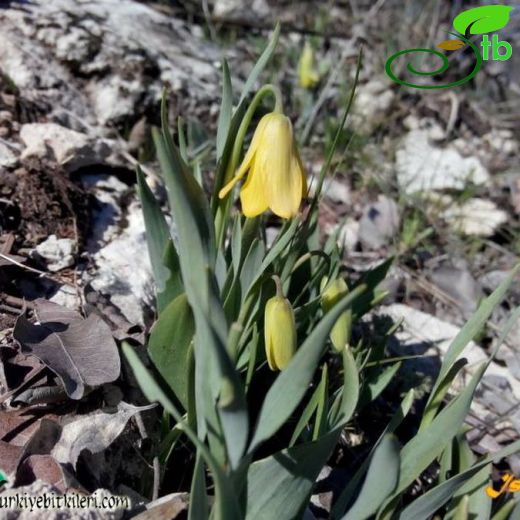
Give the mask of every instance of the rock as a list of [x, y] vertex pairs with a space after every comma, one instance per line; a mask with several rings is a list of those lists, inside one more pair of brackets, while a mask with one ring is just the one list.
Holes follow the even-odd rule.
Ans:
[[431, 277], [432, 282], [459, 304], [464, 313], [470, 313], [476, 310], [480, 300], [483, 296], [482, 291], [478, 283], [467, 269], [462, 269], [449, 266], [444, 266], [438, 268], [432, 272]]
[[[403, 323], [402, 327], [396, 334], [403, 352], [407, 350], [408, 346], [413, 346], [415, 351], [417, 346], [423, 345], [423, 349], [425, 355], [431, 355], [437, 352], [442, 356], [446, 353], [452, 341], [460, 331], [460, 328], [452, 324], [439, 319], [433, 316], [403, 304], [397, 303], [387, 306], [382, 306], [377, 315], [386, 315], [390, 317], [395, 321], [403, 318]], [[483, 350], [477, 345], [471, 341], [464, 351], [464, 355], [468, 360], [470, 364], [475, 364], [487, 360], [487, 356]]]
[[[325, 178], [322, 187], [322, 195], [328, 199], [336, 203], [351, 204], [351, 194], [349, 186], [344, 182], [337, 178]], [[312, 170], [312, 176], [309, 183], [309, 196], [312, 197], [315, 195], [320, 170], [322, 166], [321, 164], [314, 164]]]
[[397, 204], [392, 200], [383, 195], [379, 195], [377, 202], [369, 204], [365, 207], [359, 226], [359, 237], [364, 249], [378, 249], [383, 246], [388, 245], [397, 234], [399, 230], [400, 224], [399, 210]]
[[468, 200], [459, 206], [453, 204], [441, 213], [441, 217], [449, 223], [453, 229], [469, 236], [475, 236], [488, 237], [494, 235], [499, 228], [509, 220], [507, 212], [498, 208], [496, 204], [490, 200], [478, 198], [473, 198]]
[[65, 285], [61, 285], [56, 291], [48, 300], [59, 305], [72, 309], [78, 310], [81, 306], [81, 299], [79, 295], [77, 290], [73, 287]]
[[13, 152], [11, 148], [2, 142], [0, 142], [0, 167], [10, 168], [16, 165], [18, 161], [17, 155]]
[[[71, 2], [67, 0], [34, 0], [23, 4], [23, 8], [11, 6], [0, 11], [0, 68], [13, 81], [24, 99], [35, 103], [46, 112], [47, 120], [61, 123], [70, 128], [104, 135], [104, 126], [131, 124], [158, 106], [162, 86], [167, 83], [176, 93], [182, 91], [180, 112], [188, 102], [206, 116], [220, 95], [220, 77], [218, 66], [222, 59], [221, 49], [206, 40], [192, 37], [189, 23], [135, 0], [98, 0]], [[229, 52], [230, 67], [233, 71], [233, 52]]]
[[[436, 353], [443, 357], [454, 339], [460, 331], [459, 327], [428, 314], [403, 304], [396, 303], [388, 306], [381, 306], [377, 313], [378, 316], [388, 316], [395, 321], [403, 319], [403, 324], [395, 335], [398, 342], [398, 352], [402, 355], [408, 355], [414, 353], [430, 356]], [[510, 393], [512, 401], [520, 399], [520, 384], [507, 368], [492, 360], [486, 372], [489, 381], [500, 381], [500, 385], [508, 384], [511, 389]], [[484, 362], [488, 362], [488, 356], [484, 349], [478, 345], [471, 340], [460, 355], [469, 361], [464, 371], [471, 374]], [[463, 385], [464, 381], [458, 381], [456, 385]], [[518, 425], [520, 433], [520, 412]], [[495, 391], [502, 395], [501, 389]]]
[[396, 153], [397, 180], [400, 187], [407, 195], [422, 191], [449, 189], [462, 190], [469, 181], [475, 184], [486, 184], [490, 178], [488, 172], [477, 158], [473, 157], [464, 158], [453, 146], [449, 145], [443, 148], [432, 145], [429, 141], [429, 131], [420, 129], [410, 131]]
[[384, 121], [387, 112], [390, 108], [395, 98], [395, 94], [386, 80], [376, 78], [370, 80], [364, 85], [359, 86], [357, 92], [353, 113], [354, 126], [356, 127], [357, 131], [368, 134]]
[[128, 208], [126, 219], [127, 225], [109, 243], [102, 247], [93, 255], [97, 268], [93, 275], [88, 275], [86, 281], [89, 281], [94, 289], [110, 297], [113, 304], [117, 306], [129, 322], [136, 324], [143, 324], [145, 311], [154, 305], [154, 291], [151, 268], [148, 254], [144, 221], [141, 209], [135, 201]]
[[74, 264], [74, 252], [76, 248], [76, 245], [74, 240], [66, 238], [59, 239], [54, 235], [50, 235], [47, 239], [36, 246], [34, 255], [46, 261], [47, 269], [52, 272], [56, 272]]
[[35, 156], [41, 158], [48, 157], [50, 149], [54, 158], [59, 164], [63, 165], [70, 171], [89, 165], [100, 163], [109, 155], [110, 149], [104, 141], [94, 141], [86, 135], [54, 123], [30, 123], [22, 125], [19, 136], [26, 147], [22, 154], [22, 158]]
[[91, 233], [88, 239], [87, 248], [91, 253], [97, 252], [100, 248], [118, 235], [119, 231], [119, 221], [122, 217], [121, 204], [121, 199], [128, 189], [128, 186], [113, 175], [105, 174], [90, 174], [86, 173], [81, 176], [81, 181], [84, 187], [90, 189], [97, 200], [97, 204], [93, 205], [92, 210], [92, 216]]
[[[359, 242], [359, 228], [360, 226], [358, 221], [352, 218], [348, 217], [338, 233], [338, 238], [337, 242], [339, 247], [344, 247], [347, 252], [352, 252], [356, 250]], [[329, 235], [333, 233], [337, 230], [338, 226], [336, 225], [330, 226], [324, 231]]]

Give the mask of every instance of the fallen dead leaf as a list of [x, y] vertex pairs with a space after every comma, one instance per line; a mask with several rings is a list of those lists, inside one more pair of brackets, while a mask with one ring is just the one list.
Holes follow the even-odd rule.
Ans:
[[34, 300], [35, 314], [40, 323], [33, 324], [23, 315], [19, 316], [12, 335], [19, 342], [23, 353], [35, 356], [60, 378], [69, 397], [73, 399], [81, 399], [87, 387], [95, 387], [116, 380], [120, 373], [120, 359], [116, 344], [109, 328], [98, 316], [91, 315], [85, 320], [77, 312], [42, 299]]
[[70, 463], [74, 468], [83, 449], [95, 454], [106, 449], [121, 434], [130, 418], [140, 412], [155, 408], [155, 404], [139, 407], [121, 401], [116, 409], [110, 409], [100, 410], [87, 415], [81, 416], [63, 426], [60, 438], [51, 451], [51, 455], [59, 462], [66, 464]]

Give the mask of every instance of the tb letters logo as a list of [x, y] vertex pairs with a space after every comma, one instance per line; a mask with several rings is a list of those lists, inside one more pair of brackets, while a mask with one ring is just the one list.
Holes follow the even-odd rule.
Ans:
[[[473, 70], [463, 78], [449, 83], [438, 83], [431, 85], [414, 83], [397, 77], [393, 69], [394, 63], [397, 59], [404, 55], [423, 53], [433, 54], [442, 60], [442, 65], [434, 71], [424, 71], [418, 70], [409, 62], [406, 68], [408, 72], [416, 76], [431, 77], [444, 73], [448, 68], [450, 64], [447, 56], [438, 50], [423, 48], [406, 49], [391, 56], [386, 62], [385, 69], [388, 76], [398, 84], [414, 88], [427, 89], [438, 89], [459, 86], [473, 78], [481, 68], [483, 62], [491, 59], [495, 61], [505, 61], [511, 58], [513, 50], [509, 42], [500, 40], [498, 34], [493, 34], [490, 39], [489, 33], [493, 33], [503, 28], [508, 24], [512, 7], [503, 5], [489, 5], [466, 10], [459, 14], [453, 21], [453, 27], [458, 32], [449, 32], [456, 39], [450, 39], [437, 44], [438, 48], [448, 52], [452, 52], [468, 48], [473, 52], [475, 59]], [[480, 45], [471, 40], [473, 35], [483, 35]]]

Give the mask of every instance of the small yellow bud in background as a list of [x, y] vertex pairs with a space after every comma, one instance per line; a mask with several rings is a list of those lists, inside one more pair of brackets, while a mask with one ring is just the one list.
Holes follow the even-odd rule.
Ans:
[[320, 79], [319, 75], [314, 66], [314, 52], [309, 42], [306, 42], [299, 60], [298, 69], [299, 80], [300, 86], [307, 89], [313, 87]]
[[[352, 323], [352, 311], [349, 309], [341, 314], [332, 329], [330, 334], [330, 338], [336, 351], [341, 352], [350, 342]], [[321, 298], [322, 309], [326, 313], [341, 299], [348, 293], [348, 287], [344, 279], [339, 278], [331, 282], [325, 290], [328, 281], [325, 277], [321, 283], [321, 289], [322, 293]]]
[[283, 296], [277, 295], [268, 300], [265, 307], [264, 326], [264, 331], [266, 355], [269, 366], [272, 370], [282, 370], [288, 365], [296, 350], [296, 329], [294, 313], [289, 301]]

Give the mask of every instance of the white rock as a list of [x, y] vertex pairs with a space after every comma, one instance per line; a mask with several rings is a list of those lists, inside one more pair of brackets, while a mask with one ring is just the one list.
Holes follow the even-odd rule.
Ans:
[[383, 195], [379, 195], [377, 201], [365, 206], [362, 217], [360, 221], [359, 234], [359, 238], [362, 244], [365, 249], [377, 249], [388, 244], [397, 235], [400, 225], [399, 210], [397, 204], [391, 199]]
[[[338, 203], [342, 203], [349, 204], [351, 201], [351, 194], [349, 186], [345, 183], [335, 178], [325, 178], [323, 182], [322, 191], [323, 196], [332, 201]], [[317, 167], [313, 171], [313, 175], [309, 182], [309, 196], [313, 197], [315, 194], [318, 181], [319, 171], [322, 165], [314, 165]]]
[[[425, 351], [423, 355], [431, 355], [438, 353], [443, 358], [447, 352], [452, 342], [460, 331], [459, 327], [418, 310], [404, 304], [397, 303], [387, 306], [381, 306], [376, 313], [381, 316], [389, 316], [395, 321], [403, 319], [403, 323], [396, 335], [402, 349], [402, 354], [409, 354], [411, 349], [419, 344], [432, 345], [429, 349]], [[471, 374], [484, 362], [489, 359], [484, 349], [471, 340], [458, 358], [466, 358], [468, 362], [465, 371]], [[487, 376], [499, 376], [506, 379], [510, 384], [516, 399], [520, 399], [520, 385], [506, 367], [492, 361], [486, 372]]]
[[30, 123], [22, 125], [19, 136], [26, 147], [22, 154], [22, 158], [34, 156], [42, 158], [49, 156], [49, 149], [58, 163], [65, 166], [70, 171], [92, 164], [103, 162], [104, 158], [108, 156], [110, 150], [104, 141], [98, 141], [97, 145], [86, 135], [54, 123]]
[[358, 88], [353, 114], [356, 127], [365, 133], [372, 131], [377, 125], [381, 123], [394, 100], [395, 96], [394, 92], [389, 87], [388, 83], [380, 79], [376, 78], [363, 85]]
[[49, 271], [55, 272], [70, 266], [74, 264], [75, 240], [65, 238], [59, 239], [54, 235], [50, 235], [46, 240], [37, 245], [35, 249], [36, 255], [44, 259]]
[[129, 206], [126, 218], [127, 225], [118, 236], [94, 254], [94, 259], [98, 268], [93, 277], [89, 279], [94, 289], [110, 297], [111, 301], [116, 305], [130, 322], [138, 324], [143, 324], [143, 307], [153, 305], [154, 295], [152, 276], [146, 241], [144, 221], [141, 209], [135, 201]]
[[428, 130], [413, 130], [407, 134], [402, 144], [396, 153], [397, 180], [400, 187], [405, 193], [410, 194], [422, 191], [449, 189], [463, 189], [469, 181], [478, 184], [486, 184], [489, 180], [489, 173], [477, 158], [471, 157], [464, 158], [454, 147], [448, 145], [444, 149], [430, 144]]
[[78, 292], [74, 287], [66, 285], [61, 285], [57, 290], [48, 300], [59, 305], [69, 308], [74, 309], [79, 309], [81, 305], [81, 300], [80, 296]]
[[470, 236], [480, 236], [485, 237], [492, 236], [497, 230], [501, 226], [507, 222], [509, 217], [506, 211], [499, 209], [495, 203], [489, 200], [478, 198], [472, 198], [465, 202], [459, 206], [454, 205], [448, 208], [441, 213], [442, 218], [449, 222], [453, 229]]
[[10, 147], [0, 141], [0, 166], [8, 168], [15, 166], [18, 161], [17, 157]]

